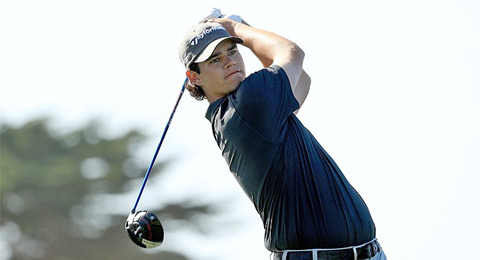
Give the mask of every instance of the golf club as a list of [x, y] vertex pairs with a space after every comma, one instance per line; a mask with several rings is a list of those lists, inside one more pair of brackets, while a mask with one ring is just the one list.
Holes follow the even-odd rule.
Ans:
[[163, 142], [180, 100], [184, 92], [188, 79], [186, 78], [182, 86], [181, 90], [174, 107], [155, 152], [152, 160], [145, 175], [141, 188], [133, 208], [130, 213], [124, 225], [130, 239], [137, 245], [144, 248], [151, 248], [156, 247], [162, 244], [164, 236], [164, 231], [158, 217], [150, 211], [141, 211], [135, 212], [142, 194]]

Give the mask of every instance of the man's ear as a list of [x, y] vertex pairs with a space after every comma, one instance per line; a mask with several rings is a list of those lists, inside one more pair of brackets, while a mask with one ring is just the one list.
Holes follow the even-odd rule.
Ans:
[[198, 78], [198, 73], [194, 71], [190, 70], [187, 70], [186, 73], [187, 78], [188, 78], [191, 83], [196, 85], [200, 85], [201, 81], [199, 77]]

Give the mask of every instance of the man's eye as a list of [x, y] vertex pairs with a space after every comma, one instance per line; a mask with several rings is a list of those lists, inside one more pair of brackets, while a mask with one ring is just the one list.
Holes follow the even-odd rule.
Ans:
[[237, 50], [233, 50], [229, 52], [230, 57], [231, 56], [237, 53]]
[[215, 58], [211, 60], [210, 63], [215, 63], [219, 61], [219, 58]]

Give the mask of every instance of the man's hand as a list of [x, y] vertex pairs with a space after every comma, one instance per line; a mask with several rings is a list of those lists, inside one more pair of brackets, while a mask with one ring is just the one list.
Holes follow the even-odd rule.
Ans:
[[232, 20], [236, 22], [242, 23], [243, 20], [242, 19], [239, 15], [233, 14], [229, 14], [231, 15], [222, 15], [221, 19], [222, 18], [224, 18]]

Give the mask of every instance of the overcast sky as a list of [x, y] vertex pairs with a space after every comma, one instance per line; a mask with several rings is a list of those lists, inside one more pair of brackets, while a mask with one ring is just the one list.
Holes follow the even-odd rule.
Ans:
[[[228, 3], [224, 1], [59, 1], [1, 1], [0, 9], [0, 122], [18, 125], [40, 116], [52, 117], [52, 129], [63, 132], [77, 128], [94, 118], [104, 120], [103, 133], [108, 137], [138, 127], [151, 137], [151, 147], [145, 147], [140, 156], [149, 162], [184, 80], [184, 71], [176, 52], [183, 33], [216, 6], [226, 13], [239, 14], [252, 25], [275, 32], [296, 42], [307, 52], [304, 67], [312, 79], [311, 91], [298, 116], [332, 156], [368, 204], [377, 226], [377, 235], [389, 259], [467, 259], [476, 253], [479, 231], [480, 129], [480, 2], [472, 0], [336, 1], [274, 1], [239, 1]], [[162, 248], [175, 248], [204, 259], [268, 259], [268, 253], [263, 246], [263, 232], [260, 218], [229, 172], [212, 137], [208, 121], [204, 118], [207, 102], [197, 102], [185, 92], [159, 157], [181, 157], [166, 178], [150, 182], [139, 207], [147, 208], [160, 197], [180, 199], [187, 197], [208, 200], [235, 198], [231, 218], [242, 222], [235, 226], [224, 225], [214, 238], [205, 239], [186, 232], [168, 236]], [[259, 64], [246, 49], [241, 48], [249, 73], [259, 69]], [[132, 205], [121, 206], [126, 214]]]

